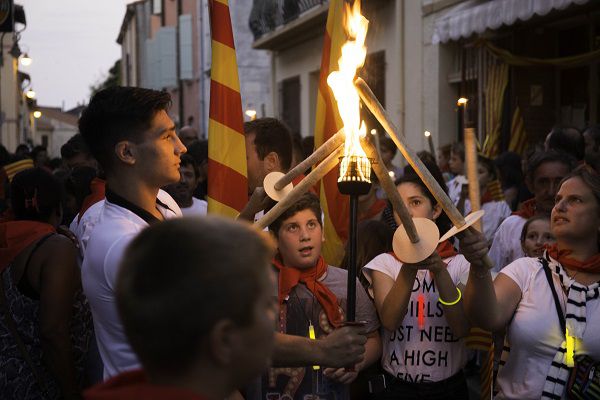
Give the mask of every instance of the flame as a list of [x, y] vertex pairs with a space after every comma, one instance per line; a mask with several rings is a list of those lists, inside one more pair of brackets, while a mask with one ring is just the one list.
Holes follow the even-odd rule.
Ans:
[[[361, 13], [360, 0], [355, 0], [352, 6], [344, 2], [344, 26], [350, 39], [342, 46], [341, 56], [338, 62], [339, 71], [331, 72], [326, 81], [333, 91], [338, 106], [338, 110], [344, 125], [346, 137], [344, 152], [344, 156], [366, 156], [360, 144], [360, 137], [366, 135], [366, 125], [360, 118], [360, 107], [359, 96], [354, 84], [354, 80], [358, 69], [363, 66], [366, 54], [365, 40], [369, 21]], [[346, 172], [342, 163], [342, 169], [339, 176], [344, 176]], [[360, 177], [368, 180], [370, 177]]]

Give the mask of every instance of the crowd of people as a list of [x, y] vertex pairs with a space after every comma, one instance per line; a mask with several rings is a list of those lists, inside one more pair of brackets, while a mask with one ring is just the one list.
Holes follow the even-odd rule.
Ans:
[[[480, 232], [472, 228], [439, 244], [432, 255], [419, 263], [404, 263], [392, 250], [393, 233], [401, 222], [374, 176], [372, 190], [359, 198], [357, 258], [356, 322], [348, 324], [347, 257], [337, 266], [327, 264], [322, 254], [324, 235], [323, 210], [315, 189], [304, 194], [262, 232], [251, 225], [275, 204], [266, 195], [261, 182], [270, 171], [287, 172], [313, 152], [314, 139], [294, 137], [282, 121], [263, 117], [244, 124], [248, 178], [248, 202], [236, 221], [207, 215], [208, 145], [192, 127], [177, 128], [169, 116], [171, 101], [168, 93], [140, 88], [112, 87], [95, 94], [79, 118], [79, 132], [62, 147], [60, 160], [49, 161], [45, 148], [20, 146], [14, 154], [0, 150], [0, 213], [0, 399], [245, 399], [249, 400], [418, 399], [467, 399], [477, 391], [468, 382], [473, 370], [483, 368], [481, 358], [467, 346], [467, 338], [474, 327], [494, 333], [498, 347], [493, 392], [496, 399], [562, 399], [575, 392], [600, 399], [600, 175], [600, 127], [588, 127], [583, 133], [572, 127], [554, 127], [543, 144], [533, 144], [525, 156], [507, 152], [493, 159], [477, 156], [481, 208], [485, 211]], [[383, 136], [378, 143], [381, 158], [411, 216], [432, 220], [443, 235], [452, 225], [444, 210], [413, 168], [395, 166], [396, 146]], [[429, 171], [463, 214], [471, 212], [463, 144], [454, 143], [439, 147], [436, 158], [428, 152], [418, 153]], [[483, 261], [489, 253], [493, 268]]]

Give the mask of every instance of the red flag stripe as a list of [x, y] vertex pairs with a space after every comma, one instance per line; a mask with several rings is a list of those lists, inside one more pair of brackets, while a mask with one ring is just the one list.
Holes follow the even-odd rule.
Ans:
[[[214, 120], [238, 132], [243, 133], [243, 116], [241, 113], [242, 107], [240, 93], [233, 90], [213, 80], [212, 79], [211, 84], [210, 109], [209, 118]], [[239, 116], [237, 112], [237, 110], [239, 110]]]
[[232, 25], [229, 16], [229, 7], [217, 1], [213, 1], [211, 9], [211, 19], [215, 21], [219, 21], [219, 23], [212, 24], [212, 39], [228, 46], [234, 49], [234, 41]]
[[209, 159], [208, 164], [208, 176], [209, 182], [220, 182], [226, 184], [229, 189], [230, 190], [224, 191], [217, 190], [215, 195], [212, 189], [219, 186], [215, 185], [209, 185], [208, 195], [211, 197], [220, 199], [218, 201], [232, 208], [239, 210], [243, 209], [248, 200], [247, 191], [247, 184], [246, 177], [240, 174], [234, 170], [212, 159]]

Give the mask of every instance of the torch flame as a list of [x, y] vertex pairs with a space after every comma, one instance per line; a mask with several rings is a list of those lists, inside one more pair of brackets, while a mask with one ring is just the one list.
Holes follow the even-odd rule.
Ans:
[[[327, 81], [333, 92], [338, 106], [339, 113], [343, 122], [346, 138], [344, 152], [344, 156], [366, 156], [360, 144], [360, 137], [366, 136], [366, 125], [360, 119], [360, 109], [359, 96], [354, 84], [354, 80], [358, 69], [363, 66], [366, 54], [365, 40], [369, 21], [361, 13], [360, 0], [355, 0], [352, 6], [345, 2], [344, 25], [350, 39], [343, 46], [341, 50], [341, 56], [338, 62], [339, 70], [333, 72], [328, 76]], [[344, 175], [346, 171], [340, 171], [340, 176]], [[360, 177], [369, 180], [370, 177]]]

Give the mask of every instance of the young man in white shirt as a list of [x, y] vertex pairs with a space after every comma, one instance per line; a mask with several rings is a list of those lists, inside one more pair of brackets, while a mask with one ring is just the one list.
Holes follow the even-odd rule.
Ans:
[[115, 283], [119, 265], [126, 247], [139, 232], [150, 224], [181, 215], [180, 209], [170, 196], [164, 196], [162, 201], [157, 198], [160, 187], [180, 180], [179, 168], [181, 155], [187, 150], [177, 136], [174, 123], [167, 113], [171, 103], [170, 94], [147, 89], [127, 87], [112, 87], [99, 92], [92, 98], [79, 119], [79, 129], [94, 156], [99, 162], [106, 174], [106, 199], [98, 221], [90, 236], [82, 269], [82, 283], [93, 313], [95, 331], [101, 356], [104, 363], [104, 379], [139, 366], [139, 361], [127, 342], [115, 303]]

